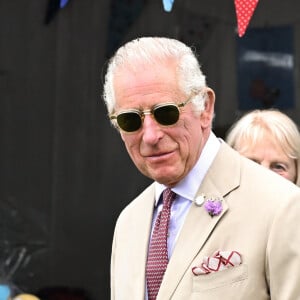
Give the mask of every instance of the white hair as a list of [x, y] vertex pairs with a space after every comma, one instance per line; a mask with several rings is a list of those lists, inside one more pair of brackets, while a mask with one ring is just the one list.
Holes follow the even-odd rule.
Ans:
[[290, 158], [295, 160], [297, 164], [297, 185], [300, 185], [300, 133], [297, 124], [289, 117], [285, 114], [275, 109], [270, 109], [268, 110], [256, 110], [249, 112], [242, 117], [235, 123], [232, 125], [227, 134], [226, 141], [230, 146], [240, 152], [244, 152], [266, 138], [267, 137], [271, 138], [275, 143], [279, 145], [285, 154]]
[[113, 114], [115, 107], [114, 77], [117, 70], [122, 67], [127, 69], [136, 70], [134, 69], [142, 64], [152, 65], [165, 62], [169, 59], [173, 59], [178, 62], [176, 71], [179, 79], [178, 86], [186, 95], [197, 94], [200, 96], [195, 96], [192, 101], [196, 111], [200, 111], [204, 110], [205, 101], [206, 97], [202, 93], [206, 83], [205, 77], [201, 70], [198, 60], [190, 47], [179, 41], [174, 39], [159, 37], [142, 37], [129, 42], [117, 50], [114, 56], [110, 59], [105, 77], [103, 96], [109, 114]]

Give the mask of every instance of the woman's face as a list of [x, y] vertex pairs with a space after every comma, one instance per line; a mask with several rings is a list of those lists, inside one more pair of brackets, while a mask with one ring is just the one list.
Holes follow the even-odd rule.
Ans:
[[[244, 145], [239, 145], [237, 150], [244, 156], [250, 159], [275, 172], [296, 184], [297, 176], [297, 164], [295, 160], [287, 156], [278, 143], [273, 142], [270, 138], [265, 138], [251, 147], [244, 147]], [[240, 151], [238, 150], [243, 148], [247, 150]]]

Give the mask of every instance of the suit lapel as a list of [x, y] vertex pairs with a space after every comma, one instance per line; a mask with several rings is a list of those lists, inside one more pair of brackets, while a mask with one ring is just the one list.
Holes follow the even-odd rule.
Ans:
[[132, 283], [132, 287], [131, 291], [134, 291], [134, 295], [135, 296], [131, 295], [132, 299], [144, 299], [145, 295], [145, 281], [146, 283], [145, 271], [148, 249], [148, 245], [151, 228], [152, 219], [155, 200], [154, 184], [151, 184], [138, 198], [136, 204], [137, 205], [136, 210], [141, 212], [136, 219], [133, 219], [135, 223], [136, 229], [136, 234], [135, 238], [136, 242], [132, 249], [130, 250], [132, 255], [131, 259], [136, 263], [132, 264], [132, 268], [130, 272], [132, 274], [132, 278], [128, 278]]
[[[233, 150], [223, 143], [212, 165], [204, 179], [196, 196], [203, 194], [208, 198], [218, 199], [222, 200], [223, 209], [220, 215], [212, 217], [206, 211], [203, 206], [197, 206], [193, 203], [189, 211], [178, 239], [163, 280], [161, 288], [157, 299], [170, 299], [177, 286], [195, 257], [199, 252], [218, 223], [225, 215], [229, 208], [225, 196], [239, 185], [240, 173], [240, 163], [237, 155], [233, 154]], [[230, 174], [226, 174], [226, 170], [230, 170]], [[230, 167], [228, 164], [230, 161]]]
[[134, 290], [135, 297], [131, 299], [144, 299], [145, 295], [145, 284], [146, 280], [145, 273], [145, 268], [147, 259], [149, 238], [151, 230], [152, 219], [154, 207], [155, 200], [154, 193], [154, 184], [151, 184], [138, 198], [136, 210], [140, 211], [138, 218], [134, 220], [136, 227], [136, 237], [135, 235], [136, 243], [134, 249], [131, 251], [134, 252], [134, 257], [135, 263], [131, 266], [136, 269], [131, 271], [134, 273], [133, 278], [135, 279], [134, 284], [132, 288], [132, 294]]

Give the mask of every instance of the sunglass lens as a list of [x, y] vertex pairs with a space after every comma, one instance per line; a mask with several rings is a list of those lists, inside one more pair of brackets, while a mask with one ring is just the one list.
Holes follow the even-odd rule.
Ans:
[[179, 117], [179, 110], [177, 106], [173, 105], [164, 105], [166, 106], [162, 106], [155, 109], [153, 113], [155, 118], [159, 124], [160, 123], [162, 125], [172, 125], [174, 124], [178, 121]]
[[117, 122], [119, 127], [123, 130], [127, 132], [132, 132], [138, 130], [141, 126], [142, 122], [141, 118], [139, 114], [134, 112], [125, 112], [127, 113], [122, 113], [117, 116]]

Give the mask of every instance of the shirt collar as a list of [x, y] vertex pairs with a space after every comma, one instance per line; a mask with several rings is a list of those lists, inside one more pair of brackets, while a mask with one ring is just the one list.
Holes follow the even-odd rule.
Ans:
[[[202, 181], [214, 159], [220, 147], [220, 141], [213, 132], [211, 132], [198, 160], [194, 166], [186, 176], [174, 187], [172, 189], [176, 194], [189, 200], [193, 201], [196, 194]], [[155, 182], [155, 205], [157, 205], [161, 194], [163, 190], [167, 188], [165, 185]]]

